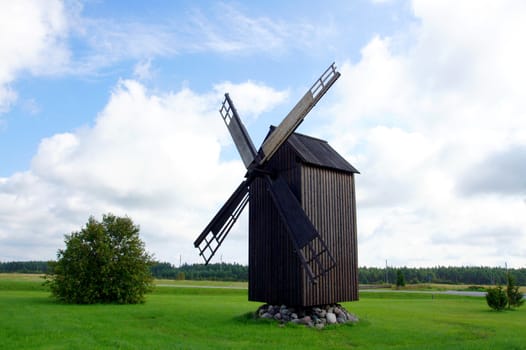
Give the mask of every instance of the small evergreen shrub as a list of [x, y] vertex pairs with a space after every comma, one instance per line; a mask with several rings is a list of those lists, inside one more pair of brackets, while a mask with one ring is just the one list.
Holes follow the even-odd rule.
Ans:
[[499, 285], [499, 286], [487, 289], [486, 298], [486, 299], [488, 306], [495, 310], [500, 311], [505, 309], [507, 305], [508, 301], [508, 299], [505, 291], [503, 290], [502, 286]]

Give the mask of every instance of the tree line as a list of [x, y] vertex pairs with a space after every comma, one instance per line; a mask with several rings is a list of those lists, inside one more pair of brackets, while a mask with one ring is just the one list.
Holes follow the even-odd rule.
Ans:
[[437, 266], [428, 268], [390, 267], [386, 268], [362, 267], [359, 270], [359, 282], [362, 284], [375, 284], [382, 283], [395, 284], [398, 278], [397, 271], [400, 271], [406, 283], [412, 284], [421, 283], [463, 284], [488, 285], [506, 284], [508, 271], [514, 277], [518, 285], [526, 285], [526, 268], [510, 269], [499, 267], [470, 266], [454, 267]]
[[248, 281], [248, 266], [237, 264], [224, 263], [208, 264], [209, 265], [201, 264], [184, 264], [178, 267], [166, 262], [158, 262], [151, 267], [152, 275], [157, 278], [173, 279], [204, 280], [233, 281]]
[[[500, 267], [480, 267], [468, 266], [463, 267], [439, 266], [426, 268], [392, 267], [385, 268], [369, 267], [359, 267], [359, 284], [380, 284], [384, 283], [395, 284], [398, 277], [396, 272], [400, 270], [406, 283], [410, 284], [421, 283], [432, 283], [489, 285], [506, 284], [506, 273], [510, 272], [514, 277], [518, 285], [526, 286], [526, 268], [512, 269], [507, 269]], [[156, 262], [149, 268], [154, 278], [175, 279], [200, 280], [248, 281], [248, 267], [240, 264], [221, 263], [205, 265], [201, 264], [184, 264], [179, 267], [167, 262]], [[0, 273], [48, 273], [48, 261], [19, 261], [17, 262], [0, 262]]]

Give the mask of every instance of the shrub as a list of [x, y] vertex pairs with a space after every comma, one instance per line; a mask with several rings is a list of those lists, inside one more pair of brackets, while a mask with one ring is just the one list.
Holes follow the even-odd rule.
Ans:
[[397, 288], [406, 286], [405, 285], [405, 278], [403, 273], [399, 268], [396, 272], [397, 276], [396, 277], [396, 284]]
[[75, 232], [65, 236], [66, 249], [58, 251], [57, 255], [58, 261], [50, 263], [50, 271], [46, 276], [46, 283], [50, 288], [53, 296], [68, 303], [88, 304], [97, 303], [113, 303], [130, 304], [144, 302], [144, 295], [151, 290], [153, 280], [149, 268], [152, 263], [152, 257], [144, 251], [144, 244], [139, 237], [139, 228], [133, 224], [132, 220], [126, 217], [123, 218], [108, 214], [103, 216], [102, 223], [90, 217], [85, 227], [79, 232]]
[[506, 294], [502, 287], [503, 286], [499, 286], [487, 289], [486, 298], [487, 304], [493, 309], [499, 311], [504, 310], [508, 302], [508, 299]]
[[523, 295], [519, 290], [519, 286], [516, 285], [514, 277], [508, 272], [507, 275], [507, 283], [506, 294], [508, 302], [508, 309], [511, 309], [513, 307], [520, 307], [524, 302]]

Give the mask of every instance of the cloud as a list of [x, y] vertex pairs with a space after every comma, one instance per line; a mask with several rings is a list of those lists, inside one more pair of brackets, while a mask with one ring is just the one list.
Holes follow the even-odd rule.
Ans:
[[214, 91], [220, 94], [227, 92], [231, 98], [239, 113], [255, 118], [261, 114], [268, 111], [273, 107], [285, 101], [289, 95], [288, 91], [277, 91], [260, 83], [257, 83], [250, 81], [239, 84], [235, 84], [230, 82], [225, 82], [214, 86]]
[[[242, 179], [245, 171], [241, 161], [224, 161], [220, 159], [221, 139], [227, 139], [227, 132], [217, 112], [222, 96], [215, 91], [200, 95], [186, 88], [174, 93], [153, 94], [137, 81], [123, 80], [115, 87], [107, 104], [97, 116], [94, 125], [70, 132], [58, 134], [42, 140], [32, 162], [30, 170], [0, 180], [0, 243], [4, 248], [0, 260], [30, 259], [37, 255], [51, 260], [62, 243], [62, 235], [81, 228], [91, 214], [100, 217], [103, 213], [112, 212], [117, 215], [129, 215], [140, 227], [147, 246], [160, 259], [172, 261], [181, 253], [185, 261], [200, 262], [191, 243]], [[225, 261], [238, 259], [247, 238], [241, 224], [229, 238], [232, 246], [225, 250]], [[246, 98], [255, 99], [261, 97], [260, 91], [266, 91], [272, 96], [281, 96], [282, 92], [253, 84], [254, 95], [247, 94]], [[278, 101], [268, 98], [259, 104], [265, 110]], [[21, 244], [31, 248], [22, 253], [18, 250]], [[40, 246], [38, 253], [33, 247], [33, 243]], [[236, 256], [231, 252], [235, 247], [239, 251]]]
[[59, 0], [42, 1], [22, 0], [20, 1], [6, 2], [2, 3], [0, 11], [0, 63], [0, 113], [6, 112], [16, 100], [16, 92], [9, 86], [20, 72], [27, 71], [33, 74], [42, 75], [52, 74], [68, 63], [70, 54], [64, 43], [69, 27], [65, 8]]
[[[526, 49], [518, 44], [526, 31], [525, 6], [514, 3], [489, 2], [479, 6], [471, 3], [413, 1], [413, 10], [417, 21], [409, 31], [390, 37], [373, 37], [361, 51], [361, 58], [356, 62], [347, 61], [341, 66], [342, 77], [334, 88], [337, 103], [328, 108], [333, 117], [332, 123], [317, 131], [347, 157], [362, 173], [357, 176], [358, 224], [360, 244], [360, 265], [382, 265], [385, 260], [404, 265], [467, 264], [498, 264], [507, 259], [517, 265], [524, 265], [526, 261], [514, 247], [526, 244], [526, 224], [523, 196], [464, 196], [479, 193], [511, 195], [523, 192], [525, 184], [522, 178], [526, 140], [525, 100], [522, 96], [526, 73], [523, 62], [526, 58]], [[498, 250], [494, 243], [499, 240]]]
[[[6, 113], [17, 100], [17, 95], [10, 85], [23, 71], [37, 76], [48, 75], [99, 75], [107, 68], [131, 60], [139, 61], [133, 68], [134, 76], [140, 80], [151, 78], [151, 60], [160, 57], [170, 57], [192, 53], [210, 53], [243, 55], [266, 54], [271, 56], [297, 50], [308, 50], [332, 34], [331, 26], [327, 24], [321, 29], [304, 21], [278, 21], [265, 16], [254, 17], [247, 14], [241, 8], [228, 4], [219, 4], [205, 10], [195, 8], [174, 13], [169, 21], [150, 22], [146, 19], [91, 17], [83, 13], [83, 5], [79, 2], [23, 0], [1, 4], [0, 15], [0, 113]], [[225, 27], [224, 17], [229, 17], [229, 25]]]
[[489, 155], [484, 159], [467, 170], [464, 176], [460, 177], [458, 188], [461, 193], [470, 195], [475, 194], [493, 193], [496, 194], [522, 196], [526, 195], [526, 144], [519, 146], [511, 146], [504, 150]]
[[[71, 74], [92, 74], [117, 63], [131, 59], [146, 62], [152, 58], [177, 56], [186, 54], [209, 53], [248, 56], [262, 53], [271, 56], [294, 51], [306, 51], [334, 34], [331, 24], [326, 22], [322, 29], [302, 20], [282, 21], [262, 16], [250, 16], [240, 6], [224, 3], [220, 3], [206, 8], [191, 7], [187, 8], [181, 7], [170, 16], [170, 20], [151, 22], [147, 19], [125, 18], [93, 18], [82, 14], [82, 8], [78, 7], [74, 11], [70, 11], [70, 20], [73, 24], [70, 35], [81, 43], [83, 48], [71, 61], [65, 71]], [[226, 27], [225, 18], [229, 19]]]
[[298, 50], [304, 50], [312, 48], [335, 33], [329, 20], [325, 20], [323, 26], [317, 26], [309, 22], [302, 21], [297, 19], [293, 21], [278, 20], [263, 16], [249, 16], [237, 6], [222, 3], [213, 8], [213, 16], [208, 15], [199, 10], [194, 10], [190, 17], [192, 28], [196, 28], [188, 37], [193, 39], [188, 41], [193, 43], [190, 47], [197, 51], [209, 51], [247, 55], [262, 52], [272, 55]]

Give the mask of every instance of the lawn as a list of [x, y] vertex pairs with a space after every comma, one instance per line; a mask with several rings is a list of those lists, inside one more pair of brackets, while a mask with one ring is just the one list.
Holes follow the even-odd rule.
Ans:
[[247, 291], [243, 289], [216, 288], [161, 286], [148, 296], [145, 305], [68, 305], [56, 303], [40, 285], [40, 277], [0, 276], [0, 349], [273, 349], [277, 348], [296, 349], [526, 349], [526, 335], [523, 330], [526, 319], [526, 309], [502, 312], [490, 311], [483, 298], [409, 293], [362, 293], [360, 302], [343, 304], [362, 319], [357, 325], [330, 326], [321, 331], [293, 325], [281, 327], [276, 323], [252, 319], [250, 315], [261, 303], [247, 302]]

